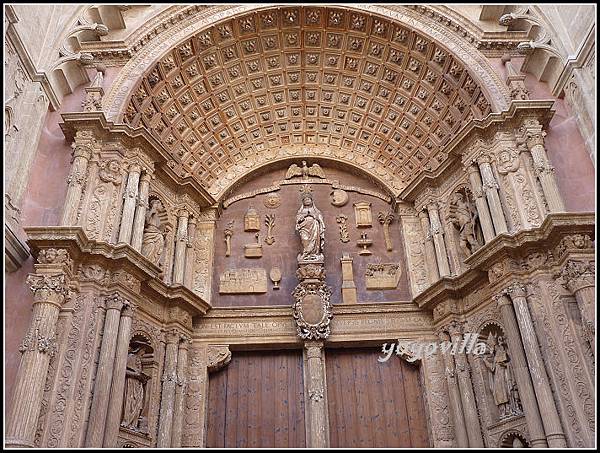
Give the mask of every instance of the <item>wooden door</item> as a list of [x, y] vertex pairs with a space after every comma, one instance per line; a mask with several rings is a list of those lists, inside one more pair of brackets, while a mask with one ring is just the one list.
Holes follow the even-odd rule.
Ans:
[[291, 350], [277, 351], [233, 352], [231, 363], [220, 371], [210, 374], [209, 389], [207, 437], [207, 447], [304, 447], [306, 443], [305, 436], [303, 376], [302, 369], [302, 352]]
[[387, 362], [381, 363], [376, 360], [380, 355], [377, 349], [366, 348], [354, 349], [326, 349], [326, 361], [327, 387], [329, 410], [330, 442], [332, 447], [429, 447], [428, 432], [422, 387], [419, 378], [419, 368], [406, 362], [393, 354]]

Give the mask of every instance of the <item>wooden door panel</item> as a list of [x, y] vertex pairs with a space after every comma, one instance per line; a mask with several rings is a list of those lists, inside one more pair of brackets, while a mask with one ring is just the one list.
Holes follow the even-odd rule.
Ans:
[[357, 348], [353, 349], [327, 349], [326, 356], [327, 389], [328, 393], [330, 436], [331, 447], [429, 447], [427, 422], [418, 368], [394, 356], [384, 363], [377, 362], [378, 350], [369, 348]]
[[305, 443], [304, 400], [302, 365], [302, 351], [278, 351], [233, 352], [231, 363], [220, 371], [210, 374], [209, 387], [207, 438], [207, 447], [304, 447]]

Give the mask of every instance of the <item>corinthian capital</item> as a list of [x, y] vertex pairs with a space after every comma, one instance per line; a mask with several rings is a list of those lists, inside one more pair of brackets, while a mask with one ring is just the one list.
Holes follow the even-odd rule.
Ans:
[[34, 303], [43, 302], [53, 303], [60, 306], [69, 293], [69, 290], [65, 274], [56, 274], [52, 275], [44, 274], [29, 274], [26, 281], [34, 295]]
[[130, 305], [130, 302], [119, 294], [115, 292], [111, 295], [106, 297], [105, 300], [107, 310], [114, 309], [120, 311], [124, 305]]
[[527, 293], [525, 286], [519, 283], [516, 282], [512, 284], [506, 289], [506, 292], [512, 297], [510, 298], [521, 297], [526, 297]]
[[563, 268], [560, 274], [566, 287], [574, 293], [586, 287], [595, 286], [595, 262], [587, 262], [576, 260], [568, 260], [566, 264]]

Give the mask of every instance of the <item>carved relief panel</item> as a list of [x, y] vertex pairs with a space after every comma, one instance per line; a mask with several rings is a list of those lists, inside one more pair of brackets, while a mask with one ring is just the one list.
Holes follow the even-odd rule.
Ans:
[[[281, 290], [273, 291], [274, 283], [267, 282], [267, 292], [239, 296], [213, 291], [213, 305], [285, 305], [293, 289], [298, 283], [296, 272], [298, 255], [304, 248], [295, 229], [295, 220], [301, 206], [301, 189], [309, 191], [324, 219], [326, 284], [332, 287], [331, 303], [341, 303], [341, 267], [340, 260], [345, 252], [354, 258], [354, 278], [357, 288], [359, 301], [390, 301], [409, 300], [408, 278], [401, 229], [401, 221], [392, 219], [391, 207], [386, 193], [367, 180], [336, 168], [331, 163], [319, 163], [320, 173], [316, 176], [302, 176], [301, 163], [297, 163], [300, 175], [285, 179], [290, 167], [289, 163], [282, 164], [280, 168], [264, 174], [236, 189], [226, 200], [216, 229], [214, 282], [230, 269], [263, 269], [267, 272], [276, 267], [280, 270], [281, 278], [278, 284]], [[368, 248], [372, 255], [360, 256], [361, 247], [357, 247], [361, 231], [355, 227], [354, 203], [366, 202], [370, 210], [382, 214], [382, 222], [371, 220], [368, 236], [372, 244]], [[368, 264], [396, 263], [401, 270], [393, 279], [397, 284], [384, 289], [377, 285], [367, 288], [366, 274]], [[248, 256], [248, 245], [256, 243], [255, 233], [245, 231], [244, 219], [251, 205], [263, 224], [260, 241], [262, 253], [260, 259]], [[342, 189], [348, 199], [347, 203], [339, 203], [330, 195]], [[269, 202], [273, 197], [276, 192], [282, 203], [275, 207]], [[229, 240], [230, 256], [226, 257], [228, 244], [224, 241], [226, 229]], [[307, 168], [313, 168], [316, 163], [308, 160]], [[388, 251], [389, 241], [394, 246]]]

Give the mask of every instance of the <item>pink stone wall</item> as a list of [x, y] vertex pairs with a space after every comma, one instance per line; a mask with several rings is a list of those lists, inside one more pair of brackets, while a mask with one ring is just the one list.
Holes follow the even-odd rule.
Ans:
[[[48, 111], [42, 130], [37, 150], [30, 171], [30, 177], [21, 203], [21, 226], [34, 226], [58, 225], [61, 216], [67, 188], [66, 182], [71, 164], [71, 146], [66, 141], [59, 125], [61, 113], [82, 111], [82, 102], [85, 96], [84, 88], [88, 85], [83, 85], [62, 100], [61, 109], [55, 112]], [[25, 285], [27, 274], [33, 271], [33, 261], [30, 257], [17, 272], [5, 274], [5, 394], [7, 402], [5, 409], [9, 414], [14, 381], [20, 360], [18, 348], [29, 326], [33, 299], [32, 294]], [[105, 86], [109, 87], [118, 72], [118, 68], [108, 68], [105, 77]], [[27, 239], [23, 230], [14, 231], [23, 240]], [[96, 71], [91, 70], [89, 74], [92, 80]]]
[[[567, 211], [595, 211], [595, 169], [576, 122], [568, 105], [563, 99], [556, 99], [552, 95], [547, 83], [538, 81], [534, 76], [528, 74], [524, 82], [530, 94], [531, 99], [555, 99], [554, 108], [555, 113], [550, 123], [545, 142], [549, 160], [554, 167], [558, 185]], [[504, 66], [499, 58], [489, 60], [501, 76], [503, 81], [506, 77]], [[520, 67], [524, 58], [512, 58], [515, 69]]]

